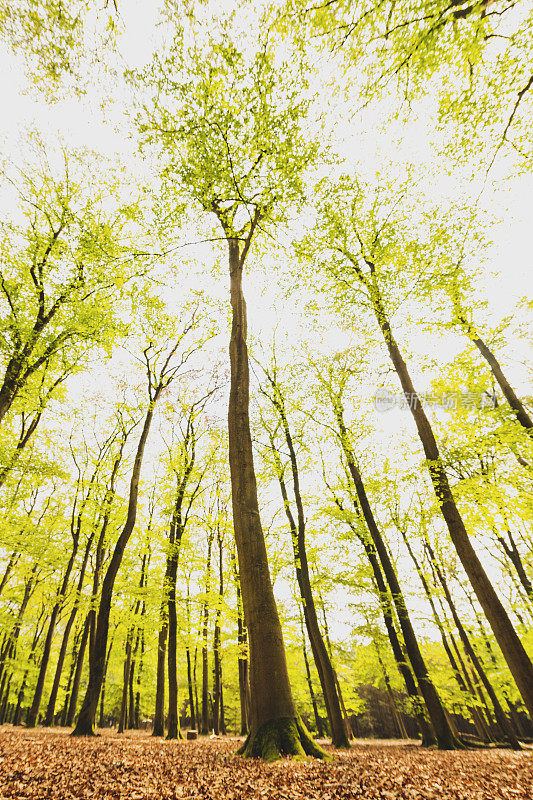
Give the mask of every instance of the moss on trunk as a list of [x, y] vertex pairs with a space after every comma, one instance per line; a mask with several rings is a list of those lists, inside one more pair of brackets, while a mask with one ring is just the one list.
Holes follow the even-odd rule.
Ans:
[[316, 744], [303, 724], [299, 717], [286, 717], [271, 721], [262, 726], [255, 734], [249, 734], [242, 746], [237, 753], [245, 757], [260, 758], [269, 762], [275, 761], [283, 756], [297, 756], [301, 757], [310, 756], [328, 761], [331, 757]]

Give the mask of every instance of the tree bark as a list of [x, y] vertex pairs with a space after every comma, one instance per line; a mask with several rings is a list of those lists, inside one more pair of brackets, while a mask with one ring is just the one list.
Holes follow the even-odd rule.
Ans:
[[400, 585], [386, 546], [375, 520], [366, 492], [360, 472], [356, 464], [354, 455], [349, 444], [348, 436], [344, 421], [342, 407], [338, 403], [335, 409], [343, 448], [356, 494], [359, 507], [367, 527], [393, 598], [409, 659], [426, 705], [437, 740], [440, 749], [451, 749], [461, 746], [452, 732], [441, 700], [431, 679], [417, 641]]
[[75, 669], [70, 696], [68, 703], [68, 709], [65, 724], [68, 727], [72, 726], [75, 718], [79, 691], [83, 669], [84, 662], [90, 631], [90, 617], [88, 613], [85, 621], [79, 648], [77, 653]]
[[84, 699], [73, 734], [75, 736], [93, 736], [96, 711], [103, 681], [112, 597], [114, 583], [121, 564], [125, 549], [134, 527], [137, 513], [138, 492], [140, 475], [145, 446], [152, 420], [156, 401], [161, 390], [159, 384], [153, 397], [150, 401], [136, 453], [129, 493], [127, 519], [116, 544], [103, 581], [95, 634], [94, 648], [89, 661], [89, 681]]
[[76, 526], [72, 531], [72, 535], [73, 541], [71, 553], [63, 578], [59, 591], [57, 599], [52, 610], [46, 638], [36, 686], [31, 707], [28, 714], [26, 722], [27, 727], [36, 727], [46, 676], [51, 651], [53, 638], [58, 617], [66, 596], [71, 572], [75, 561], [78, 550], [79, 539], [81, 524], [81, 511]]
[[[269, 760], [278, 758], [280, 753], [323, 756], [323, 752], [315, 745], [298, 718], [290, 687], [281, 626], [272, 587], [259, 511], [249, 418], [249, 365], [248, 361], [246, 307], [242, 289], [242, 274], [247, 251], [253, 235], [252, 226], [241, 254], [238, 237], [232, 235], [228, 237], [232, 325], [230, 343], [230, 366], [231, 380], [228, 416], [229, 450], [234, 528], [239, 560], [243, 605], [250, 646], [250, 685], [251, 689], [250, 732], [241, 752], [246, 756], [260, 756]], [[255, 217], [255, 225], [259, 220], [259, 211]]]
[[80, 598], [91, 548], [94, 538], [94, 529], [87, 542], [81, 567], [78, 582], [75, 591], [75, 597], [73, 606], [65, 627], [55, 672], [53, 684], [47, 707], [46, 713], [43, 722], [43, 726], [52, 726], [54, 723], [55, 710], [63, 666], [67, 651], [71, 630], [76, 618], [79, 606]]
[[425, 455], [432, 484], [452, 541], [467, 575], [492, 629], [530, 715], [533, 720], [533, 665], [473, 547], [453, 495], [434, 434], [419, 397], [416, 392], [405, 362], [394, 339], [375, 277], [375, 266], [370, 265], [372, 278], [368, 285], [377, 321], [382, 333], [393, 365], [397, 374], [416, 426]]
[[272, 388], [270, 399], [275, 408], [282, 426], [289, 454], [295, 503], [297, 512], [297, 523], [292, 513], [284, 478], [284, 471], [272, 437], [271, 443], [285, 511], [288, 520], [293, 548], [297, 581], [301, 595], [305, 622], [314, 659], [317, 669], [328, 716], [334, 747], [349, 748], [349, 734], [342, 711], [333, 668], [319, 626], [310, 578], [305, 535], [305, 514], [301, 495], [299, 471], [296, 453], [288, 420], [283, 396], [275, 375], [266, 374]]
[[444, 592], [445, 597], [465, 651], [479, 676], [493, 706], [497, 721], [513, 749], [522, 749], [515, 732], [506, 715], [471, 643], [457, 612], [447, 584], [446, 580], [429, 542], [426, 539], [426, 548], [429, 554], [437, 576]]
[[209, 723], [209, 709], [208, 662], [208, 633], [209, 611], [210, 576], [211, 568], [211, 558], [214, 530], [210, 528], [208, 536], [208, 550], [206, 568], [205, 599], [204, 598], [202, 617], [202, 700], [201, 733], [206, 736], [210, 731]]

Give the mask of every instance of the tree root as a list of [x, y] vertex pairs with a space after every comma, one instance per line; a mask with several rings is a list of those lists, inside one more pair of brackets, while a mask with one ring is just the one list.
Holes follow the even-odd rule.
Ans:
[[299, 717], [286, 717], [269, 722], [262, 726], [252, 737], [250, 733], [238, 752], [241, 756], [248, 757], [261, 758], [269, 763], [285, 756], [293, 756], [300, 757], [311, 756], [327, 761], [331, 757], [316, 744], [303, 724]]

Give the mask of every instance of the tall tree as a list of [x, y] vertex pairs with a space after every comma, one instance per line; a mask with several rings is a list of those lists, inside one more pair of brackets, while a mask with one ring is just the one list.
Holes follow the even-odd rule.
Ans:
[[365, 210], [366, 196], [360, 184], [346, 177], [336, 186], [327, 186], [328, 198], [323, 205], [315, 243], [328, 259], [327, 269], [338, 289], [350, 292], [353, 302], [355, 286], [362, 291], [361, 300], [373, 315], [410, 410], [425, 456], [428, 471], [436, 497], [453, 544], [496, 638], [530, 714], [533, 718], [533, 665], [498, 595], [473, 546], [453, 493], [432, 426], [425, 411], [422, 399], [416, 390], [404, 357], [393, 334], [388, 310], [387, 279], [394, 284], [399, 262], [403, 264], [407, 273], [410, 263], [419, 264], [419, 258], [431, 259], [432, 255], [419, 244], [402, 238], [400, 215], [394, 220], [391, 208], [385, 213], [376, 200], [369, 211]]
[[242, 594], [250, 648], [250, 684], [251, 688], [250, 733], [241, 753], [275, 760], [281, 754], [323, 754], [306, 732], [296, 712], [289, 681], [280, 621], [272, 588], [260, 518], [249, 421], [249, 374], [246, 307], [242, 286], [245, 263], [256, 234], [269, 223], [281, 221], [283, 209], [296, 204], [301, 196], [303, 171], [315, 160], [318, 147], [303, 136], [301, 124], [308, 106], [305, 96], [306, 86], [302, 68], [286, 62], [275, 67], [276, 57], [268, 40], [259, 42], [259, 49], [248, 58], [239, 51], [229, 36], [230, 24], [226, 24], [203, 46], [198, 36], [187, 49], [185, 41], [191, 34], [179, 28], [166, 57], [158, 58], [142, 78], [157, 93], [157, 103], [144, 110], [141, 125], [148, 138], [163, 145], [164, 173], [168, 185], [175, 184], [203, 209], [215, 215], [228, 246], [232, 324], [230, 344], [231, 383], [228, 418], [234, 530], [238, 550]]
[[194, 313], [191, 320], [187, 323], [172, 349], [162, 347], [156, 348], [150, 343], [143, 351], [144, 364], [146, 368], [148, 397], [149, 401], [136, 451], [129, 490], [127, 514], [126, 521], [115, 545], [103, 582], [96, 624], [94, 643], [90, 656], [89, 680], [84, 700], [73, 732], [74, 736], [94, 736], [95, 717], [104, 674], [112, 597], [115, 580], [121, 564], [125, 549], [135, 525], [138, 501], [139, 483], [144, 452], [157, 402], [163, 392], [177, 376], [180, 369], [197, 347], [190, 347], [179, 354], [180, 358], [174, 358], [188, 333], [195, 327], [196, 319]]

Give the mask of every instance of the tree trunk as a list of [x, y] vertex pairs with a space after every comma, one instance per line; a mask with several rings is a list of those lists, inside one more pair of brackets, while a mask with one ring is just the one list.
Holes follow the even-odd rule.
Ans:
[[169, 700], [168, 723], [167, 739], [181, 738], [179, 718], [178, 699], [177, 654], [177, 622], [176, 593], [177, 571], [181, 544], [184, 528], [181, 510], [186, 486], [190, 470], [186, 469], [179, 487], [172, 519], [170, 533], [170, 544], [168, 570], [168, 666]]
[[104, 727], [104, 711], [105, 689], [107, 672], [116, 629], [116, 626], [110, 641], [105, 662], [102, 681], [102, 686], [100, 696], [100, 706], [99, 723], [99, 727]]
[[503, 606], [473, 547], [453, 495], [432, 428], [413, 384], [405, 362], [393, 336], [373, 272], [373, 282], [370, 288], [375, 313], [393, 364], [412, 414], [425, 455], [435, 494], [451, 538], [462, 564], [491, 627], [532, 719], [533, 717], [533, 666]]
[[320, 681], [332, 734], [332, 741], [335, 747], [349, 748], [349, 734], [342, 711], [333, 669], [328, 652], [320, 631], [310, 579], [305, 536], [305, 517], [300, 488], [299, 469], [282, 393], [275, 376], [267, 373], [273, 392], [270, 398], [277, 412], [282, 425], [289, 454], [294, 495], [297, 512], [297, 523], [292, 513], [284, 478], [284, 472], [272, 436], [271, 443], [285, 511], [289, 524], [294, 555], [297, 580], [301, 595], [305, 622], [314, 659]]
[[337, 421], [349, 470], [357, 496], [358, 505], [363, 516], [393, 598], [409, 659], [426, 705], [437, 740], [440, 749], [451, 749], [461, 746], [452, 733], [440, 698], [432, 681], [421, 653], [394, 567], [374, 517], [359, 470], [356, 464], [354, 455], [349, 444], [347, 431], [344, 422], [342, 408], [338, 404], [336, 408]]
[[89, 613], [86, 618], [81, 639], [80, 644], [76, 658], [76, 663], [71, 692], [68, 705], [68, 709], [65, 723], [69, 728], [74, 722], [76, 712], [79, 690], [83, 669], [84, 659], [90, 632], [90, 625], [91, 619]]
[[249, 418], [249, 367], [248, 363], [246, 309], [242, 288], [242, 273], [247, 250], [253, 232], [252, 228], [241, 255], [238, 237], [228, 237], [232, 325], [230, 343], [231, 383], [228, 416], [229, 450], [234, 528], [239, 560], [242, 597], [250, 649], [250, 686], [251, 690], [250, 733], [240, 752], [246, 756], [260, 756], [269, 760], [278, 758], [281, 753], [302, 755], [306, 753], [322, 757], [324, 753], [314, 743], [299, 719], [293, 700], [288, 674], [282, 632], [269, 572], [265, 542], [260, 521]]
[[190, 716], [190, 728], [194, 730], [197, 726], [195, 708], [194, 697], [193, 682], [190, 649], [188, 645], [186, 648], [187, 676], [188, 682], [189, 706]]
[[303, 617], [300, 613], [300, 621], [302, 644], [302, 650], [308, 687], [312, 705], [317, 731], [317, 735], [319, 739], [324, 738], [324, 733], [322, 720], [319, 714], [316, 698], [313, 686], [307, 650], [305, 643], [305, 636], [303, 624]]
[[96, 711], [104, 674], [111, 605], [114, 583], [121, 564], [125, 549], [135, 524], [137, 508], [139, 481], [145, 445], [147, 440], [157, 398], [161, 390], [159, 384], [153, 398], [150, 401], [137, 449], [130, 485], [127, 517], [126, 522], [117, 541], [103, 581], [95, 634], [94, 648], [89, 661], [89, 680], [85, 696], [73, 734], [75, 736], [93, 736]]
[[58, 616], [64, 602], [68, 587], [70, 576], [78, 550], [79, 538], [81, 523], [81, 514], [78, 518], [77, 527], [72, 531], [73, 541], [71, 554], [68, 562], [59, 591], [58, 596], [53, 608], [44, 645], [44, 649], [35, 690], [31, 707], [26, 720], [26, 725], [31, 728], [36, 726], [45, 682], [46, 674], [50, 657], [53, 639]]
[[47, 710], [43, 721], [43, 725], [51, 727], [54, 723], [55, 709], [60, 683], [64, 660], [66, 656], [71, 629], [75, 621], [79, 606], [81, 592], [83, 587], [86, 569], [94, 537], [94, 529], [87, 542], [83, 560], [81, 567], [73, 606], [65, 627], [55, 672], [53, 684], [47, 707]]
[[248, 732], [248, 708], [247, 685], [248, 664], [247, 651], [247, 634], [244, 619], [239, 575], [236, 556], [233, 549], [231, 556], [232, 566], [237, 598], [237, 633], [238, 655], [239, 700], [240, 702], [240, 734], [245, 736]]
[[210, 731], [209, 721], [209, 702], [208, 697], [209, 693], [208, 678], [208, 637], [209, 603], [210, 579], [212, 545], [214, 530], [210, 530], [208, 540], [208, 550], [206, 568], [205, 601], [204, 599], [202, 618], [202, 704], [201, 733], [206, 736]]
[[132, 655], [132, 645], [131, 643], [132, 631], [130, 630], [127, 635], [125, 648], [126, 652], [123, 671], [123, 687], [119, 722], [118, 733], [123, 733], [127, 725], [128, 696], [129, 688], [129, 683]]
[[448, 642], [445, 630], [434, 603], [430, 588], [419, 562], [411, 546], [405, 531], [398, 525], [401, 534], [409, 554], [414, 564], [432, 611], [432, 616], [441, 636], [442, 643], [451, 666], [453, 674], [461, 692], [465, 695], [465, 700], [468, 711], [474, 723], [478, 734], [482, 740], [490, 740], [490, 735], [488, 730], [481, 720], [477, 710], [476, 706], [471, 704], [471, 701], [476, 699], [474, 693], [470, 690], [461, 673]]
[[218, 525], [217, 532], [219, 555], [219, 586], [217, 607], [215, 618], [213, 651], [214, 657], [213, 675], [214, 707], [213, 719], [214, 734], [219, 735], [225, 727], [224, 718], [222, 680], [221, 632], [221, 617], [224, 587], [223, 576], [223, 540]]
[[514, 749], [522, 749], [512, 726], [503, 709], [474, 649], [471, 644], [470, 639], [459, 617], [451, 596], [446, 580], [429, 543], [426, 539], [426, 547], [431, 559], [434, 568], [442, 588], [460, 638], [466, 653], [479, 676], [492, 703], [497, 720], [505, 736]]

